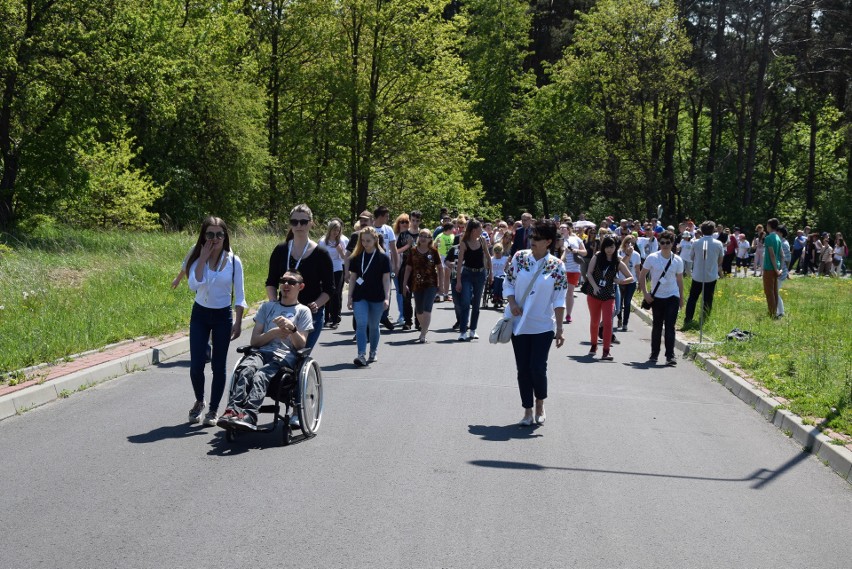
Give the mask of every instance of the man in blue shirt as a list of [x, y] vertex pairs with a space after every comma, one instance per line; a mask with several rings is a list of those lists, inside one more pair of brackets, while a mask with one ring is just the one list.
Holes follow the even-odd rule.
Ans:
[[807, 240], [807, 237], [801, 229], [797, 231], [796, 236], [793, 241], [792, 254], [791, 261], [788, 270], [793, 270], [793, 267], [798, 261], [799, 265], [796, 271], [800, 275], [802, 271], [801, 262], [801, 257], [804, 251]]

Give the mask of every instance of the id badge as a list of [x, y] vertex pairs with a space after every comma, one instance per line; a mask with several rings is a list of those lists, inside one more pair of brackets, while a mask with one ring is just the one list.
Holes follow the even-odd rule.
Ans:
[[356, 284], [358, 285], [362, 285], [364, 282], [363, 278], [359, 277], [356, 280]]
[[606, 287], [607, 284], [605, 279], [601, 279], [599, 282], [599, 286], [602, 287]]

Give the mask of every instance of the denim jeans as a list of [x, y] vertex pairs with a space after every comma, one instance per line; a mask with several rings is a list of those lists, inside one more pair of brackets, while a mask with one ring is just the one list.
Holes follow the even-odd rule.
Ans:
[[665, 357], [668, 359], [675, 357], [675, 326], [679, 309], [679, 297], [673, 296], [665, 298], [655, 298], [651, 304], [652, 316], [651, 356], [656, 358], [659, 354], [662, 336], [663, 336], [663, 327], [665, 324]]
[[631, 309], [631, 301], [637, 288], [637, 283], [634, 282], [627, 285], [619, 285], [621, 297], [621, 307], [622, 325], [627, 326]]
[[356, 323], [356, 338], [358, 355], [366, 355], [366, 350], [369, 330], [370, 353], [375, 355], [379, 342], [380, 336], [379, 325], [384, 309], [384, 302], [372, 302], [364, 300], [353, 302], [353, 310]]
[[315, 314], [313, 314], [313, 329], [306, 338], [306, 348], [313, 348], [316, 344], [323, 329], [325, 318], [325, 306], [319, 308]]
[[212, 352], [211, 367], [213, 376], [210, 396], [209, 407], [211, 411], [217, 411], [224, 392], [226, 380], [226, 365], [227, 355], [233, 323], [232, 311], [231, 306], [219, 309], [210, 309], [195, 303], [192, 308], [189, 333], [191, 362], [190, 369], [190, 376], [196, 400], [200, 401], [204, 400], [206, 355], [208, 340], [212, 334]]
[[511, 337], [517, 368], [517, 378], [522, 405], [526, 409], [532, 408], [534, 404], [534, 399], [547, 399], [547, 362], [550, 348], [554, 335], [554, 331], [537, 334], [527, 334], [515, 335]]
[[477, 330], [481, 300], [487, 273], [483, 271], [474, 272], [463, 268], [461, 276], [461, 284], [462, 290], [459, 294], [459, 301], [454, 303], [460, 332], [465, 333], [469, 329]]

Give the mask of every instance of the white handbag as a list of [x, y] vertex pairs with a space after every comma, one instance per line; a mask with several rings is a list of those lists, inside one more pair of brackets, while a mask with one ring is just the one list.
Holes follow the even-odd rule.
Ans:
[[[511, 338], [513, 330], [514, 316], [508, 317], [503, 316], [493, 327], [489, 336], [489, 341], [491, 344], [508, 343]], [[547, 261], [546, 257], [545, 260], [538, 269], [531, 282], [529, 287], [522, 296], [520, 300], [517, 304], [523, 306], [528, 295], [531, 291], [538, 277], [541, 273]]]

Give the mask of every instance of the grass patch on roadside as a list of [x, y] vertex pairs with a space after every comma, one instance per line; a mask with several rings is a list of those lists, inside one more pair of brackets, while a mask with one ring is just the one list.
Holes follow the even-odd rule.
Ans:
[[[721, 342], [734, 327], [756, 334], [750, 341], [726, 341], [713, 347], [713, 352], [734, 362], [772, 392], [790, 401], [789, 408], [800, 416], [821, 418], [815, 423], [852, 436], [852, 344], [849, 333], [849, 324], [852, 319], [852, 279], [797, 277], [783, 283], [781, 293], [787, 315], [779, 320], [769, 319], [761, 278], [726, 278], [717, 283], [712, 313], [704, 327], [705, 336]], [[683, 314], [681, 310], [679, 327], [682, 323]], [[690, 289], [686, 278], [685, 291]]]
[[[11, 379], [5, 374], [36, 364], [52, 361], [130, 338], [168, 334], [187, 328], [194, 295], [187, 287], [185, 279], [175, 291], [170, 286], [187, 251], [197, 239], [197, 233], [94, 231], [51, 226], [40, 229], [23, 241], [4, 235], [4, 246], [0, 255], [0, 366], [1, 384]], [[265, 282], [269, 256], [280, 237], [262, 232], [236, 232], [231, 239], [232, 248], [244, 263], [246, 296], [249, 304], [265, 299]]]

